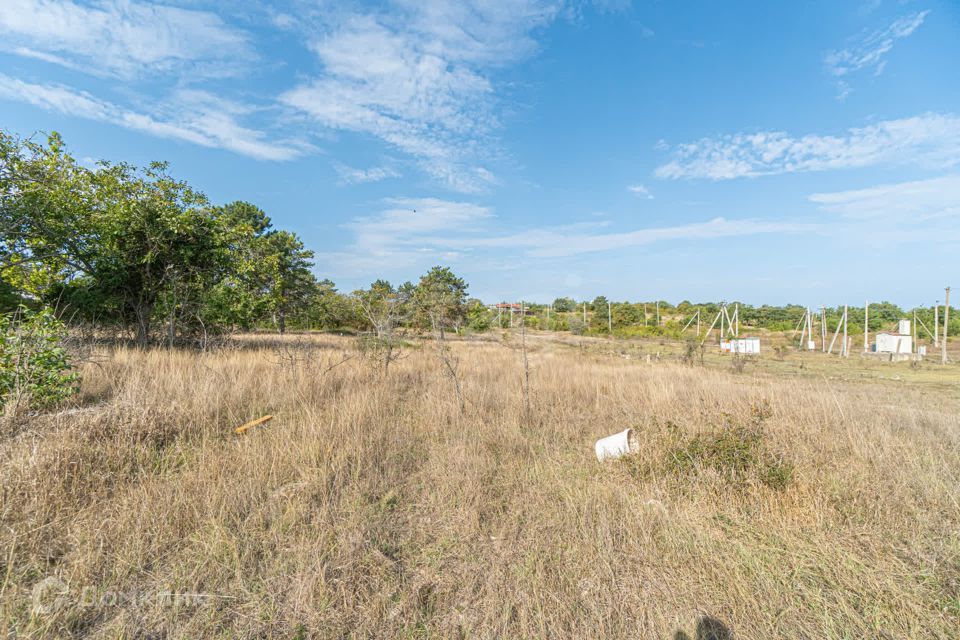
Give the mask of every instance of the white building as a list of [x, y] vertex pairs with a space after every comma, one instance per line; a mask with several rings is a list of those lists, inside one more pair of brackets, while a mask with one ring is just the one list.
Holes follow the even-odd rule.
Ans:
[[874, 351], [878, 353], [904, 354], [908, 354], [912, 353], [912, 335], [906, 334], [877, 333], [876, 337], [876, 341], [874, 345]]
[[760, 338], [744, 338], [742, 339], [734, 338], [729, 340], [721, 342], [721, 351], [742, 354], [760, 354]]

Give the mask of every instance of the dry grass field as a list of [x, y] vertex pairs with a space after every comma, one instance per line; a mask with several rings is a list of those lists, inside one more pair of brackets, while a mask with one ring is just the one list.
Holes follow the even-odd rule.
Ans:
[[[739, 368], [712, 351], [694, 365], [679, 362], [680, 345], [606, 342], [541, 335], [529, 337], [529, 411], [518, 335], [454, 342], [465, 407], [462, 415], [453, 384], [429, 343], [413, 343], [385, 376], [355, 352], [353, 340], [331, 336], [252, 337], [217, 352], [106, 350], [84, 368], [83, 392], [74, 408], [4, 421], [0, 435], [0, 638], [459, 638], [958, 638], [960, 626], [960, 368], [829, 359], [821, 354], [766, 356]], [[593, 442], [627, 427], [637, 430], [637, 455], [602, 464], [594, 457]], [[236, 436], [234, 427], [267, 413], [274, 420]]]

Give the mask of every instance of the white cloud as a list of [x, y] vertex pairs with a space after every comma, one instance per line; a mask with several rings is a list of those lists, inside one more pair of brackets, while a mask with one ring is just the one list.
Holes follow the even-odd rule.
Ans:
[[873, 68], [877, 75], [881, 74], [885, 63], [883, 58], [893, 47], [896, 41], [910, 35], [921, 26], [929, 12], [929, 10], [901, 17], [885, 28], [862, 37], [848, 48], [829, 52], [823, 60], [829, 72], [836, 77], [842, 77], [868, 67]]
[[396, 270], [443, 258], [460, 252], [452, 251], [453, 247], [440, 246], [429, 239], [433, 234], [454, 232], [459, 235], [477, 231], [482, 223], [493, 215], [488, 208], [471, 203], [429, 198], [390, 198], [383, 202], [388, 206], [377, 215], [357, 218], [344, 226], [355, 234], [353, 241], [345, 251], [330, 253], [319, 256], [349, 275], [374, 274], [386, 269]]
[[[820, 227], [811, 224], [752, 219], [731, 220], [718, 218], [709, 221], [665, 227], [647, 228], [621, 232], [608, 232], [609, 221], [593, 221], [560, 226], [529, 229], [513, 233], [498, 232], [490, 227], [497, 221], [490, 209], [475, 204], [429, 198], [397, 198], [386, 200], [387, 208], [376, 215], [355, 219], [345, 226], [354, 234], [354, 240], [345, 250], [320, 257], [350, 276], [374, 277], [385, 270], [400, 270], [425, 267], [440, 260], [470, 256], [474, 267], [495, 255], [498, 262], [519, 258], [556, 258], [642, 246], [664, 241], [703, 240], [752, 235], [814, 232]], [[478, 257], [484, 251], [487, 258]]]
[[159, 137], [176, 139], [207, 147], [224, 149], [262, 160], [286, 160], [300, 156], [308, 150], [308, 146], [298, 142], [273, 143], [266, 139], [266, 133], [241, 126], [236, 119], [249, 111], [238, 105], [204, 92], [183, 90], [176, 93], [172, 102], [158, 107], [159, 112], [152, 115], [131, 110], [97, 98], [86, 92], [78, 91], [61, 85], [29, 83], [0, 73], [0, 97], [28, 103], [43, 109], [75, 117], [113, 124]]
[[719, 180], [787, 173], [856, 168], [877, 165], [917, 164], [927, 166], [952, 166], [960, 162], [960, 117], [950, 114], [927, 113], [916, 117], [884, 121], [864, 127], [850, 129], [840, 135], [811, 134], [797, 138], [781, 132], [738, 133], [679, 145], [674, 148], [672, 160], [656, 169], [655, 175], [660, 178], [704, 178]]
[[802, 223], [790, 223], [753, 219], [728, 220], [724, 218], [716, 218], [709, 221], [668, 227], [648, 228], [624, 232], [604, 233], [586, 233], [576, 228], [536, 229], [505, 236], [462, 241], [467, 245], [500, 248], [520, 248], [533, 257], [563, 257], [586, 253], [608, 251], [651, 244], [662, 241], [710, 239], [761, 234], [810, 232], [816, 230], [818, 226]]
[[628, 186], [628, 190], [638, 196], [647, 199], [652, 199], [654, 198], [647, 187], [641, 184]]
[[65, 0], [4, 0], [0, 5], [0, 46], [12, 52], [100, 75], [134, 76], [184, 70], [193, 75], [220, 75], [235, 71], [239, 61], [251, 58], [252, 54], [245, 34], [226, 25], [216, 14], [133, 0], [102, 0], [91, 5]]
[[558, 6], [545, 0], [478, 2], [441, 1], [425, 3], [399, 0], [390, 13], [353, 13], [336, 17], [311, 38], [310, 47], [323, 66], [319, 75], [283, 94], [282, 101], [331, 129], [371, 135], [417, 159], [428, 174], [456, 191], [475, 192], [484, 189], [495, 179], [482, 163], [498, 123], [490, 71], [523, 58], [537, 48], [530, 32], [555, 17]]
[[951, 175], [931, 179], [875, 186], [870, 188], [837, 192], [811, 194], [808, 199], [818, 204], [826, 211], [851, 219], [886, 219], [909, 225], [925, 220], [955, 216], [960, 216], [960, 175]]
[[394, 169], [386, 166], [374, 167], [367, 169], [354, 168], [341, 163], [335, 163], [334, 167], [339, 177], [340, 183], [350, 185], [381, 181], [388, 178], [400, 177], [400, 173]]

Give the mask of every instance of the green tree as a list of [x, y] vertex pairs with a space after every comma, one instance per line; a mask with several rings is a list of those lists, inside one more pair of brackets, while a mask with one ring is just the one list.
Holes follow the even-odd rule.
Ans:
[[485, 332], [490, 328], [492, 321], [491, 315], [487, 306], [481, 301], [477, 299], [471, 299], [467, 304], [467, 323], [470, 329], [477, 332]]
[[466, 296], [468, 286], [464, 280], [457, 277], [449, 267], [436, 266], [421, 278], [414, 294], [420, 326], [428, 326], [439, 332], [441, 338], [445, 330], [458, 331], [466, 316]]
[[94, 303], [99, 307], [90, 311], [113, 313], [124, 325], [133, 325], [138, 344], [144, 345], [149, 339], [155, 309], [165, 287], [175, 287], [217, 270], [224, 255], [217, 250], [221, 235], [216, 218], [208, 207], [205, 196], [167, 174], [167, 164], [154, 162], [142, 171], [130, 165], [101, 163], [95, 170], [80, 166], [64, 149], [61, 139], [54, 133], [45, 147], [29, 141], [0, 144], [4, 164], [14, 167], [4, 176], [1, 226], [15, 230], [16, 237], [4, 239], [0, 255], [4, 261], [2, 277], [26, 293], [46, 301], [58, 297], [74, 304]]
[[295, 234], [287, 231], [275, 230], [264, 236], [265, 254], [263, 258], [267, 281], [266, 297], [268, 302], [268, 308], [275, 318], [278, 330], [282, 335], [286, 330], [286, 321], [289, 315], [305, 307], [315, 290], [316, 280], [311, 271], [313, 252], [304, 248], [303, 244]]

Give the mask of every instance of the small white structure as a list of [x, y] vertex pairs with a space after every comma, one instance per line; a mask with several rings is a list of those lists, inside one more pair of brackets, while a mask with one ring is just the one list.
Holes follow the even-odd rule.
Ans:
[[874, 352], [879, 353], [902, 354], [908, 354], [912, 353], [912, 335], [906, 334], [877, 333], [876, 337], [876, 341], [874, 345]]
[[908, 319], [901, 319], [898, 324], [898, 333], [901, 335], [910, 336], [912, 332], [911, 329], [911, 321]]
[[760, 338], [737, 338], [721, 342], [721, 351], [739, 354], [760, 354]]

